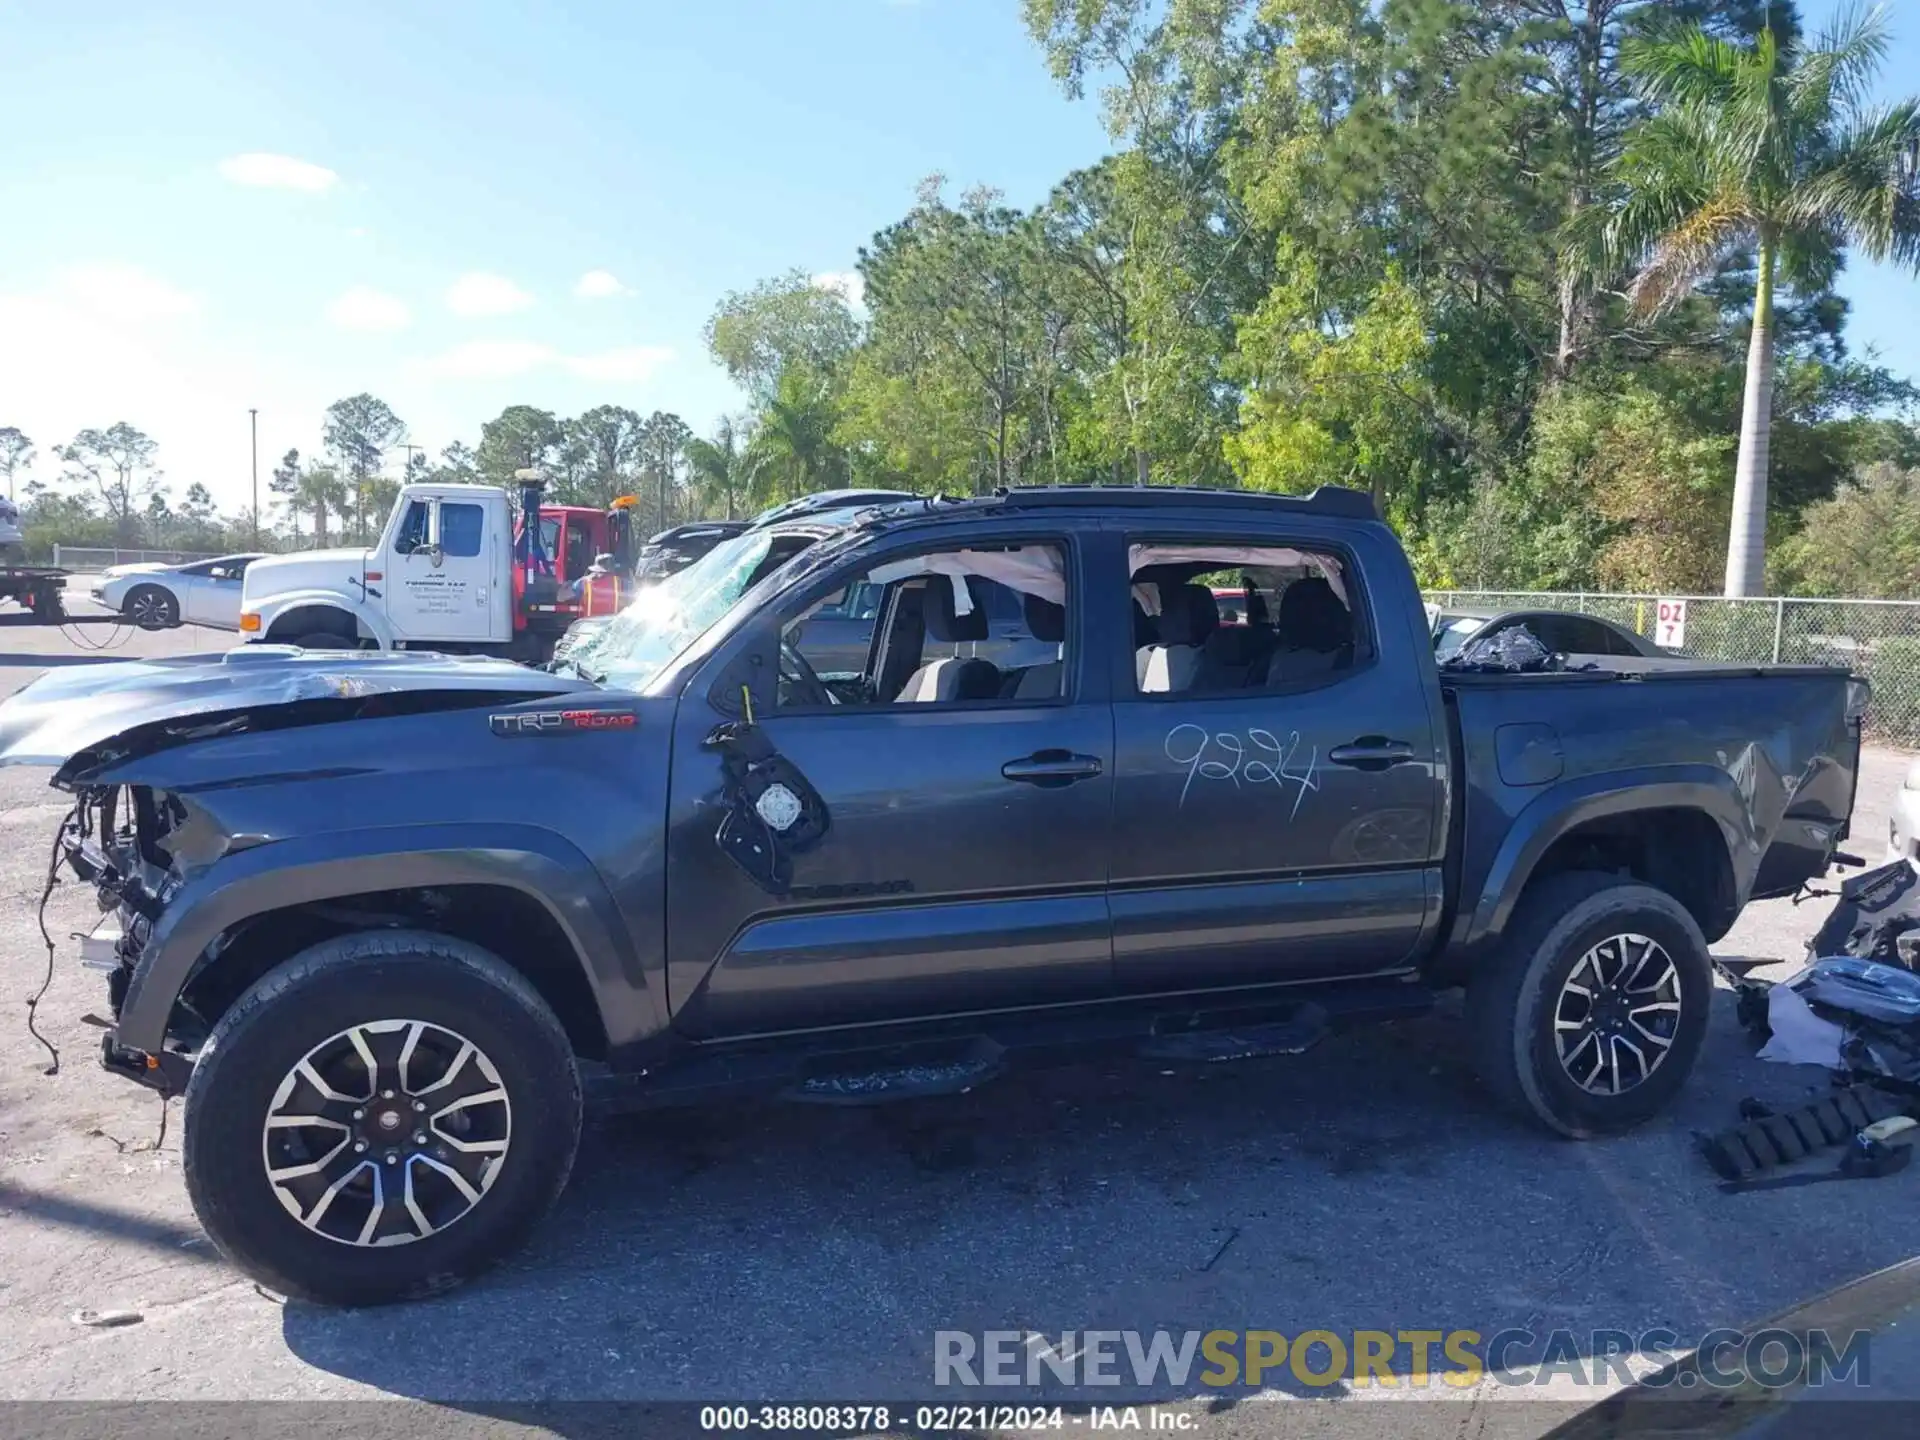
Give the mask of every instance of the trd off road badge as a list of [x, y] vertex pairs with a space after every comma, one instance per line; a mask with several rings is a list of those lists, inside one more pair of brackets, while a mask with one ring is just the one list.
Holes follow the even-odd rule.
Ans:
[[629, 710], [594, 709], [515, 712], [489, 715], [489, 728], [494, 735], [504, 737], [547, 736], [633, 729], [637, 724], [637, 712]]

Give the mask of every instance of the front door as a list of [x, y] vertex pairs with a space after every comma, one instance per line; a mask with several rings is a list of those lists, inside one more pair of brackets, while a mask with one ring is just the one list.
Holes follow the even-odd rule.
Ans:
[[397, 519], [385, 577], [389, 614], [397, 638], [416, 644], [504, 640], [496, 611], [501, 599], [494, 594], [497, 575], [504, 573], [501, 536], [492, 518], [499, 512], [473, 500], [425, 497], [413, 500]]
[[207, 562], [190, 568], [191, 584], [185, 600], [188, 619], [198, 624], [229, 630], [237, 630], [245, 569], [250, 562], [246, 560], [231, 560], [222, 562]]
[[[1277, 983], [1381, 971], [1407, 964], [1440, 915], [1444, 763], [1422, 680], [1397, 630], [1383, 647], [1353, 550], [1330, 540], [1208, 540], [1190, 535], [1130, 535], [1127, 594], [1139, 600], [1139, 652], [1115, 666], [1117, 785], [1112, 867], [1116, 973], [1122, 988], [1138, 994]], [[1240, 592], [1245, 610], [1222, 624], [1216, 587]]]
[[[696, 1037], [725, 1036], [931, 1017], [1100, 998], [1112, 993], [1111, 945], [1105, 894], [1113, 777], [1111, 709], [1076, 637], [1065, 643], [1049, 612], [1047, 666], [1028, 675], [958, 653], [988, 634], [984, 610], [953, 605], [952, 576], [913, 573], [916, 563], [890, 553], [880, 616], [888, 635], [868, 679], [870, 703], [827, 703], [822, 687], [784, 685], [755, 715], [761, 732], [823, 800], [829, 819], [825, 836], [791, 858], [790, 887], [773, 894], [715, 843], [724, 808], [720, 760], [702, 744], [723, 718], [708, 697], [730, 657], [724, 648], [682, 696], [674, 748], [668, 871], [669, 995], [679, 1029]], [[865, 581], [866, 566], [817, 581], [777, 618], [788, 634], [804, 635], [803, 606]], [[1043, 548], [1060, 560], [1071, 614], [1080, 590], [1075, 550], [1065, 537], [1022, 538], [1028, 561]], [[794, 667], [799, 651], [787, 643], [779, 664]]]

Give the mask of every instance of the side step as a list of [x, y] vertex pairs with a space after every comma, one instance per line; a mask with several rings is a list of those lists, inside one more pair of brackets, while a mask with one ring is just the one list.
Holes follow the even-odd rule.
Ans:
[[998, 1076], [1005, 1066], [1005, 1048], [985, 1037], [978, 1037], [950, 1056], [927, 1056], [873, 1069], [841, 1069], [807, 1076], [782, 1093], [780, 1098], [799, 1103], [846, 1105], [871, 1105], [903, 1100], [962, 1094]]
[[1210, 994], [1206, 1008], [1171, 1009], [1165, 1000], [1068, 1011], [974, 1017], [880, 1038], [839, 1050], [812, 1049], [801, 1036], [735, 1045], [707, 1042], [689, 1046], [668, 1062], [648, 1069], [593, 1072], [588, 1087], [593, 1107], [604, 1112], [651, 1109], [726, 1094], [753, 1094], [805, 1104], [860, 1105], [967, 1093], [1016, 1065], [1058, 1064], [1131, 1053], [1152, 1063], [1209, 1063], [1301, 1053], [1332, 1033], [1363, 1023], [1409, 1018], [1432, 1009], [1431, 991], [1399, 976], [1370, 978], [1315, 986], [1311, 997], [1268, 990], [1235, 996]]
[[1213, 1029], [1190, 1029], [1152, 1035], [1140, 1046], [1141, 1058], [1162, 1062], [1214, 1064], [1252, 1058], [1304, 1053], [1330, 1034], [1330, 1018], [1325, 1008], [1311, 1002], [1300, 1005], [1291, 1017], [1262, 1024], [1242, 1024]]

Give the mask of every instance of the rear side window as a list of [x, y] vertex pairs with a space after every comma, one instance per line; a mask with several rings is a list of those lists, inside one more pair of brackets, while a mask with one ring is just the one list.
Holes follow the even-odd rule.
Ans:
[[1201, 543], [1145, 538], [1130, 544], [1129, 567], [1134, 622], [1136, 690], [1143, 695], [1204, 695], [1251, 691], [1295, 691], [1339, 682], [1372, 654], [1352, 569], [1344, 555], [1310, 545]]
[[484, 521], [484, 509], [476, 504], [442, 502], [440, 518], [440, 540], [442, 552], [449, 557], [469, 558], [479, 555]]

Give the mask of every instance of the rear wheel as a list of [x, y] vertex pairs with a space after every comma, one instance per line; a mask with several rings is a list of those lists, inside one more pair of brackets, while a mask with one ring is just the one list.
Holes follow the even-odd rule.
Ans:
[[122, 614], [140, 628], [152, 630], [171, 628], [180, 624], [180, 613], [178, 600], [171, 592], [160, 586], [149, 584], [135, 586], [128, 594], [122, 604]]
[[581, 1109], [579, 1077], [563, 1027], [523, 976], [483, 949], [434, 934], [382, 931], [328, 941], [281, 965], [244, 994], [214, 1027], [188, 1085], [183, 1153], [187, 1187], [198, 1218], [221, 1251], [248, 1275], [282, 1294], [326, 1303], [364, 1305], [435, 1294], [492, 1265], [518, 1244], [564, 1188], [577, 1146]]
[[1510, 1107], [1571, 1138], [1621, 1132], [1647, 1120], [1672, 1100], [1689, 1075], [1704, 1039], [1713, 986], [1708, 948], [1693, 917], [1672, 896], [1635, 881], [1610, 874], [1582, 872], [1551, 877], [1530, 888], [1516, 907], [1501, 952], [1469, 986], [1468, 1012], [1478, 1067], [1489, 1087]]

